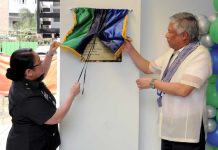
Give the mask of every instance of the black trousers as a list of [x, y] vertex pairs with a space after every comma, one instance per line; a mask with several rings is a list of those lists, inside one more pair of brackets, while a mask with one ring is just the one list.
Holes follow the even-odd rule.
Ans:
[[162, 139], [161, 142], [161, 150], [205, 150], [205, 142], [206, 144], [205, 138], [205, 134], [203, 124], [203, 122], [202, 122], [200, 135], [200, 139], [198, 143], [194, 143], [178, 142], [170, 141]]

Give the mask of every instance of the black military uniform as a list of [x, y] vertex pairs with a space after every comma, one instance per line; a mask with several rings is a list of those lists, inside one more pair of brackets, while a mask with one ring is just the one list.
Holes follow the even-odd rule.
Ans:
[[13, 81], [9, 93], [9, 112], [12, 118], [12, 126], [8, 136], [6, 150], [55, 150], [60, 144], [60, 137], [58, 129], [58, 125], [48, 125], [44, 124], [47, 120], [53, 116], [56, 110], [55, 102], [56, 103], [55, 99], [51, 93], [42, 82], [24, 80], [22, 81]]

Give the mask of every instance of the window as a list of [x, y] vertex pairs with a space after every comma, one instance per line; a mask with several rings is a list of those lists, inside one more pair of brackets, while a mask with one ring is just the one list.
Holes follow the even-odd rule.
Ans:
[[60, 22], [60, 18], [54, 18], [53, 21], [56, 22]]
[[53, 13], [60, 13], [60, 9], [58, 9], [54, 8], [53, 11]]

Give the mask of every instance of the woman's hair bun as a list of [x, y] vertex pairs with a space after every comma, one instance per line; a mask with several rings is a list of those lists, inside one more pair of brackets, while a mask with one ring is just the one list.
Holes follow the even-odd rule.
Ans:
[[15, 81], [21, 80], [25, 78], [25, 74], [24, 76], [26, 69], [27, 69], [32, 67], [34, 63], [34, 56], [32, 52], [32, 49], [28, 49], [25, 48], [17, 50], [16, 51], [12, 53], [10, 60], [10, 68], [7, 69], [6, 76], [9, 79]]
[[19, 80], [23, 78], [23, 74], [20, 72], [11, 68], [8, 68], [6, 73], [6, 77], [11, 80], [15, 81]]

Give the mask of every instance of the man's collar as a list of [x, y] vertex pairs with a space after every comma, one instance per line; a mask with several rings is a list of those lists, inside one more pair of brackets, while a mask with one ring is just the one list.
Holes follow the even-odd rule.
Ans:
[[185, 46], [176, 51], [174, 51], [174, 54], [178, 54], [183, 50]]
[[[176, 50], [174, 50], [173, 54], [178, 54], [187, 46], [191, 43], [190, 41], [190, 43], [184, 46], [178, 50], [174, 51]], [[193, 42], [197, 42], [199, 41], [195, 41]]]

